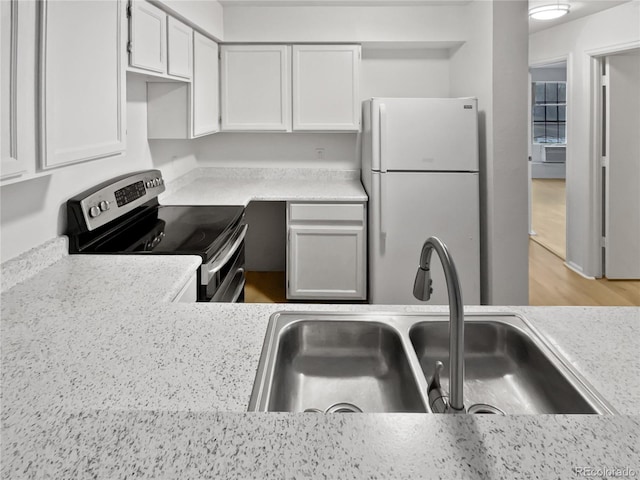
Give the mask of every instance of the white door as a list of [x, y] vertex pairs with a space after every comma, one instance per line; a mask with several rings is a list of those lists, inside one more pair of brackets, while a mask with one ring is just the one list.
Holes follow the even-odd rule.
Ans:
[[168, 17], [167, 22], [168, 42], [168, 74], [182, 78], [191, 79], [193, 72], [192, 62], [193, 48], [193, 30], [186, 25], [172, 17]]
[[192, 88], [192, 129], [193, 137], [209, 134], [219, 131], [219, 83], [218, 60], [218, 44], [198, 32], [194, 32], [194, 70]]
[[291, 131], [290, 90], [290, 47], [285, 45], [226, 45], [221, 47], [221, 93], [222, 131]]
[[167, 16], [165, 12], [143, 0], [132, 0], [131, 5], [130, 32], [131, 51], [130, 56], [130, 66], [159, 73], [166, 73], [167, 61], [166, 48], [167, 38], [166, 34]]
[[360, 63], [360, 45], [294, 45], [292, 65], [293, 91], [293, 130], [335, 130], [358, 131], [360, 127], [359, 71]]
[[632, 54], [614, 55], [607, 58], [607, 68], [608, 76], [606, 120], [607, 125], [605, 146], [609, 164], [606, 169], [605, 204], [605, 277], [613, 279], [640, 279], [640, 53], [636, 52]]
[[478, 171], [478, 148], [477, 103], [476, 99], [424, 98], [391, 99], [377, 98], [372, 101], [371, 122], [372, 143], [377, 146], [372, 159], [372, 169], [378, 171]]
[[[480, 304], [479, 186], [477, 173], [454, 173], [442, 172], [434, 173], [394, 172], [384, 174], [374, 173], [369, 201], [369, 299], [372, 304], [424, 304], [413, 297], [413, 286], [422, 246], [428, 236], [436, 236], [447, 245], [456, 265], [465, 304]], [[428, 305], [448, 305], [447, 287], [439, 257], [434, 253], [431, 260], [433, 285], [434, 292]]]
[[117, 154], [125, 150], [125, 56], [122, 2], [104, 1], [75, 2], [50, 1], [41, 3], [41, 37], [46, 48], [41, 57], [41, 112], [40, 125], [42, 165], [45, 169]]

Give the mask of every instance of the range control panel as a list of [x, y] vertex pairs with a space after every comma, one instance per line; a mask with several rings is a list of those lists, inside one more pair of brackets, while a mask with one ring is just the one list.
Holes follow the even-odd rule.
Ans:
[[68, 201], [69, 216], [73, 216], [78, 225], [80, 231], [91, 231], [104, 225], [156, 197], [165, 190], [164, 182], [160, 170], [148, 170], [118, 177], [91, 189], [73, 198]]

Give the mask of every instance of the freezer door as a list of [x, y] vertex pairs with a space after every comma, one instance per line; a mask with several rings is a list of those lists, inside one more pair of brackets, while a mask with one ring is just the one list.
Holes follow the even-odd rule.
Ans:
[[[430, 236], [437, 236], [447, 245], [454, 260], [460, 280], [464, 304], [480, 304], [479, 186], [477, 173], [401, 173], [389, 172], [384, 174], [372, 173], [372, 194], [369, 200], [369, 292], [370, 304], [425, 304], [413, 298], [413, 284], [423, 243]], [[436, 252], [431, 259], [434, 292], [428, 305], [448, 305], [447, 292], [443, 269]]]
[[365, 115], [370, 115], [371, 135], [366, 140], [371, 142], [372, 151], [370, 156], [373, 171], [478, 171], [478, 146], [477, 101], [471, 98], [376, 98], [371, 101], [370, 113], [365, 110]]

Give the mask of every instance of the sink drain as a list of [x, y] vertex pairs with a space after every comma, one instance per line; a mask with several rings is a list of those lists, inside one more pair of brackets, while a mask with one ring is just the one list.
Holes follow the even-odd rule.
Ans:
[[309, 413], [326, 413], [324, 414], [333, 413], [364, 413], [361, 409], [355, 405], [351, 403], [345, 402], [340, 402], [332, 405], [325, 410], [324, 411], [316, 408], [308, 408], [303, 411]]
[[480, 403], [472, 405], [467, 412], [470, 414], [492, 414], [505, 415], [505, 412], [498, 408], [494, 406], [487, 404]]

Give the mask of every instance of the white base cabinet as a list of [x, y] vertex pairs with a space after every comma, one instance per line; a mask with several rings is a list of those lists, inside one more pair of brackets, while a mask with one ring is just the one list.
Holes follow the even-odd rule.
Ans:
[[197, 274], [193, 274], [178, 294], [174, 299], [173, 302], [182, 303], [191, 303], [197, 301], [197, 287], [198, 289], [197, 280]]
[[366, 300], [366, 211], [364, 203], [291, 203], [287, 204], [287, 226], [288, 230], [287, 253], [287, 299], [326, 300]]

